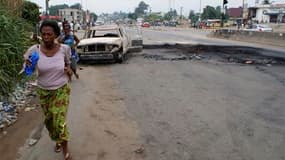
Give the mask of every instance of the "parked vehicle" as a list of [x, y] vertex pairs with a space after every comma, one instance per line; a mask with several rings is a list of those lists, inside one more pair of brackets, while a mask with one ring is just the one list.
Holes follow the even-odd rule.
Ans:
[[243, 30], [248, 31], [252, 31], [267, 32], [271, 32], [274, 30], [272, 28], [267, 26], [268, 25], [254, 24], [253, 25], [249, 25], [249, 27]]
[[164, 24], [165, 26], [172, 27], [176, 27], [177, 26], [177, 22], [175, 21], [165, 21]]
[[149, 28], [150, 27], [150, 23], [149, 22], [145, 22], [142, 24], [142, 28], [143, 27]]
[[99, 26], [104, 25], [104, 22], [102, 21], [96, 21], [95, 24], [95, 26]]
[[207, 23], [205, 21], [202, 21], [198, 22], [198, 26], [197, 24], [198, 28], [202, 29], [207, 28]]
[[131, 49], [137, 48], [141, 50], [142, 48], [142, 37], [137, 36], [133, 38], [128, 34], [127, 34], [125, 29], [121, 26], [117, 25], [104, 25], [102, 26], [97, 26], [93, 27], [86, 31], [85, 35], [78, 45], [77, 50], [79, 56], [81, 61], [108, 60], [114, 60], [120, 63], [124, 61], [126, 57], [127, 52]]
[[78, 23], [77, 22], [74, 26], [74, 31], [77, 31], [82, 29], [81, 25]]
[[162, 22], [156, 21], [158, 22], [154, 22], [153, 21], [152, 26], [162, 26], [164, 24]]

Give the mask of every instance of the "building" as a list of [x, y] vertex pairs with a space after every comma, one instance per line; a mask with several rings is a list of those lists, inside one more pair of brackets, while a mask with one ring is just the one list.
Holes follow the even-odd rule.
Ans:
[[59, 9], [58, 14], [58, 15], [62, 17], [62, 21], [64, 20], [68, 20], [66, 21], [76, 23], [83, 24], [83, 21], [84, 17], [83, 19], [84, 14], [82, 10], [78, 9], [68, 8], [64, 9]]
[[285, 23], [285, 15], [284, 17], [285, 11], [285, 4], [266, 4], [268, 5], [257, 4], [256, 6], [248, 8], [248, 19], [260, 23]]
[[242, 16], [242, 12], [243, 8], [241, 7], [237, 8], [230, 8], [227, 10], [227, 14], [228, 14], [230, 18], [241, 18]]

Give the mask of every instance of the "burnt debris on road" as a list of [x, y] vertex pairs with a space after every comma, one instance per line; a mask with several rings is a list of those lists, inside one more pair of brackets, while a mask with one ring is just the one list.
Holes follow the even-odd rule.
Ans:
[[285, 58], [266, 55], [264, 55], [264, 51], [263, 49], [248, 47], [238, 46], [226, 46], [204, 45], [192, 45], [172, 44], [174, 45], [167, 44], [162, 45], [145, 45], [144, 48], [147, 49], [158, 49], [161, 51], [156, 53], [158, 54], [148, 53], [146, 49], [142, 55], [145, 59], [164, 60], [174, 61], [183, 60], [200, 60], [209, 62], [210, 61], [218, 62], [223, 63], [240, 64], [253, 65], [265, 65], [269, 66], [274, 65], [285, 65]]

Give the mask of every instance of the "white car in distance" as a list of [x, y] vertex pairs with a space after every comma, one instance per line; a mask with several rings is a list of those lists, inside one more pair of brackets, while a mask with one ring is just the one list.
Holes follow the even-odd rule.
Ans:
[[248, 28], [244, 29], [246, 31], [251, 31], [266, 32], [274, 32], [272, 31], [274, 30], [266, 25], [258, 24], [254, 24], [252, 25]]

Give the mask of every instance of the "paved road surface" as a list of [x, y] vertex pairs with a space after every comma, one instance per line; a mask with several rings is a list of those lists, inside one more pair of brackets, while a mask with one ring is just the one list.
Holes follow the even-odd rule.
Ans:
[[[71, 150], [75, 160], [137, 160], [141, 159], [150, 160], [266, 160], [285, 160], [285, 145], [285, 77], [284, 66], [261, 66], [234, 64], [215, 61], [183, 60], [155, 60], [156, 56], [166, 56], [179, 57], [183, 52], [178, 50], [155, 49], [153, 50], [145, 50], [141, 53], [135, 53], [125, 64], [85, 65], [79, 73], [81, 78], [72, 82], [72, 93], [68, 119], [68, 123], [71, 133]], [[22, 151], [22, 160], [39, 160], [62, 159], [61, 155], [53, 152], [53, 144], [49, 139], [45, 129], [42, 138], [36, 146]], [[173, 35], [169, 33], [159, 34], [161, 31], [150, 31], [145, 34], [153, 33], [145, 38], [152, 39], [156, 34], [166, 38]]]
[[[207, 30], [203, 29], [203, 30], [179, 28], [165, 27], [160, 27], [156, 28], [151, 28], [147, 29], [143, 28], [142, 31], [145, 45], [154, 44], [162, 44], [166, 43], [173, 44], [177, 43], [186, 44], [196, 44], [211, 45], [242, 46], [252, 47], [265, 49], [264, 54], [277, 56], [281, 57], [285, 57], [285, 53], [284, 52], [285, 48], [281, 47], [278, 47], [267, 45], [250, 43], [246, 42], [227, 40], [207, 37], [207, 36], [212, 30]], [[272, 52], [272, 51], [276, 51], [277, 52]]]

